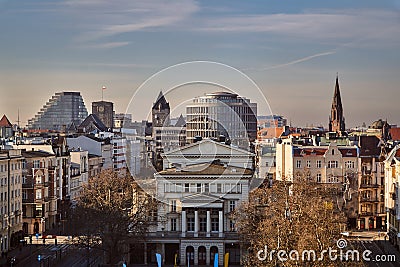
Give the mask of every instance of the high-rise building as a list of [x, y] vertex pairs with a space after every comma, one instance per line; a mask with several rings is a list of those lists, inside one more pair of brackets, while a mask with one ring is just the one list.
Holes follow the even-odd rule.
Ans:
[[340, 133], [345, 131], [345, 119], [343, 115], [343, 110], [340, 91], [338, 79], [338, 75], [336, 78], [336, 82], [332, 104], [330, 117], [329, 118], [329, 131], [331, 132], [335, 132]]
[[195, 137], [210, 138], [218, 138], [222, 135], [231, 140], [232, 144], [242, 147], [248, 147], [250, 142], [255, 141], [257, 134], [257, 104], [252, 102], [248, 99], [229, 92], [216, 92], [214, 93], [209, 93], [194, 99], [192, 103], [186, 106], [187, 120], [186, 130], [187, 142], [192, 144], [195, 140]]
[[66, 127], [72, 123], [79, 125], [88, 115], [83, 99], [79, 92], [59, 92], [54, 95], [40, 110], [32, 119], [28, 120], [28, 125], [26, 126], [30, 129], [40, 129], [59, 130], [57, 131], [65, 130]]
[[95, 114], [102, 122], [107, 128], [112, 130], [114, 126], [114, 115], [113, 104], [112, 102], [102, 101], [98, 101], [96, 102], [92, 102], [92, 114]]

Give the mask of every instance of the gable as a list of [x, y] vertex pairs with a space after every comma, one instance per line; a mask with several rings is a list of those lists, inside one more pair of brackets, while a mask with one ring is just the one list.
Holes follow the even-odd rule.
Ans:
[[203, 157], [214, 157], [217, 155], [222, 155], [231, 156], [235, 155], [240, 156], [245, 156], [249, 157], [254, 155], [253, 154], [245, 150], [233, 147], [208, 139], [201, 140], [203, 141], [195, 143], [189, 145], [178, 149], [173, 150], [163, 154], [167, 157], [172, 157], [176, 156], [178, 157], [182, 157], [193, 155], [200, 155]]

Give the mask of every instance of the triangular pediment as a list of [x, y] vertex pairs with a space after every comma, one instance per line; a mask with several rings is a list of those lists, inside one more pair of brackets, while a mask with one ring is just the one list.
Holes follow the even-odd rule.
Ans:
[[188, 156], [195, 155], [203, 157], [208, 157], [206, 156], [214, 157], [215, 155], [238, 156], [249, 156], [247, 157], [253, 156], [253, 154], [245, 150], [214, 141], [210, 139], [206, 139], [183, 147], [164, 153], [164, 157], [183, 157]]
[[223, 202], [223, 198], [210, 194], [193, 194], [184, 197], [181, 199], [182, 203], [206, 203]]

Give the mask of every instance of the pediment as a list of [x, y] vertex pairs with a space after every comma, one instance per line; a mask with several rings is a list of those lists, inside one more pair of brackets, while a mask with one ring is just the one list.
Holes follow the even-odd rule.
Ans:
[[191, 155], [203, 157], [215, 157], [215, 155], [224, 156], [224, 155], [229, 156], [237, 156], [248, 157], [253, 156], [253, 154], [245, 150], [227, 145], [208, 139], [201, 140], [202, 141], [188, 145], [184, 147], [180, 148], [164, 153], [164, 157], [186, 157]]

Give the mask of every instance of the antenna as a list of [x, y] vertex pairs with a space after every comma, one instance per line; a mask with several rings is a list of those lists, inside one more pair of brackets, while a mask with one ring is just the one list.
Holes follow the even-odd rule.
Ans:
[[20, 120], [19, 107], [18, 110], [18, 116], [17, 121], [18, 129], [20, 129]]
[[102, 86], [102, 102], [103, 100], [103, 93], [106, 88], [106, 86]]

